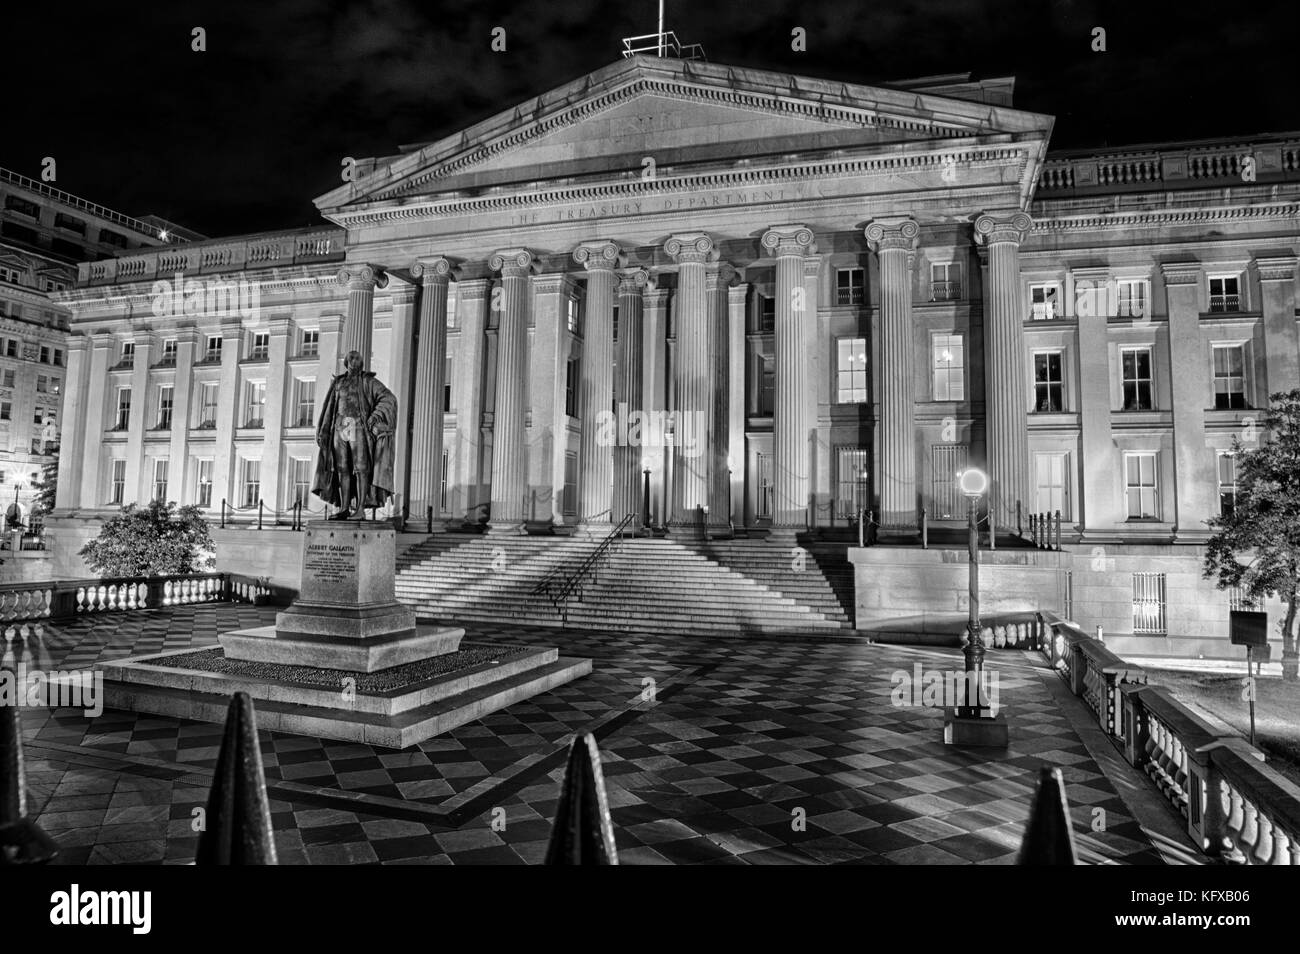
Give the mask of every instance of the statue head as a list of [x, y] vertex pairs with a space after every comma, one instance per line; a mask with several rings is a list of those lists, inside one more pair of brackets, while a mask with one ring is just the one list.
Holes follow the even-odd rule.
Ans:
[[344, 367], [347, 373], [355, 375], [360, 373], [364, 367], [364, 359], [359, 351], [353, 350], [348, 352], [344, 359]]

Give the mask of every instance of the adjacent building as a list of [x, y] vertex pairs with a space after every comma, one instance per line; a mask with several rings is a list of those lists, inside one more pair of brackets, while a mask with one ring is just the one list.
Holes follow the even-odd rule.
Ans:
[[1049, 154], [1052, 117], [1013, 108], [1011, 81], [952, 76], [875, 88], [676, 59], [633, 56], [447, 138], [358, 164], [358, 177], [316, 200], [330, 226], [134, 251], [80, 265], [76, 286], [55, 294], [70, 315], [58, 506], [69, 551], [118, 505], [159, 496], [225, 513], [322, 511], [310, 488], [317, 406], [344, 353], [355, 349], [398, 395], [405, 421], [397, 436], [398, 507], [415, 524], [486, 520], [503, 529], [633, 520], [715, 532], [845, 527], [866, 510], [884, 535], [907, 541], [926, 527], [960, 526], [966, 514], [955, 476], [970, 464], [989, 470], [991, 519], [1008, 532], [1059, 511], [1064, 549], [1054, 560], [1050, 593], [1025, 595], [1162, 651], [1220, 653], [1230, 598], [1199, 578], [1207, 520], [1233, 504], [1233, 436], [1257, 441], [1269, 392], [1300, 386], [1296, 304], [1300, 214], [1300, 133]]

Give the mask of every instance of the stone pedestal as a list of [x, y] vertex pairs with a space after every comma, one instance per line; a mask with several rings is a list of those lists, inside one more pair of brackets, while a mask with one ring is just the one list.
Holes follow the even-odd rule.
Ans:
[[948, 745], [1007, 748], [1009, 744], [1009, 729], [1005, 715], [962, 715], [960, 709], [950, 708], [945, 711], [944, 728], [944, 743]]
[[207, 721], [222, 721], [231, 692], [246, 691], [257, 703], [260, 728], [401, 748], [427, 739], [591, 672], [590, 659], [561, 657], [555, 648], [462, 643], [463, 627], [418, 625], [413, 611], [395, 599], [396, 532], [391, 525], [365, 521], [317, 521], [308, 523], [304, 533], [300, 597], [270, 625], [220, 634], [220, 648], [171, 651], [101, 665], [107, 707]]

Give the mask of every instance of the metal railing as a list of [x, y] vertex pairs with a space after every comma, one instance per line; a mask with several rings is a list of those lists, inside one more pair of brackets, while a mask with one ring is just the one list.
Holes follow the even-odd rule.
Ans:
[[624, 59], [637, 55], [670, 56], [681, 59], [706, 59], [702, 44], [681, 44], [674, 31], [622, 38], [624, 48], [621, 52]]
[[546, 596], [564, 621], [569, 599], [575, 596], [581, 601], [583, 587], [588, 582], [597, 582], [597, 574], [600, 561], [620, 542], [626, 537], [628, 529], [636, 519], [636, 512], [629, 512], [603, 539], [593, 552], [586, 557], [576, 570], [566, 575], [562, 567], [558, 567], [546, 575], [532, 590], [532, 596]]
[[[8, 169], [0, 168], [0, 180], [39, 194], [103, 219], [157, 239], [159, 231], [157, 226], [115, 211], [52, 187], [45, 183], [34, 180]], [[185, 241], [179, 235], [176, 241]]]

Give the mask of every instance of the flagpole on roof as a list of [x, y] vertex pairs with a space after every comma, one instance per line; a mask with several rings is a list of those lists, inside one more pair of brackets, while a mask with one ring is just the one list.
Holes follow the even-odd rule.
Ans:
[[664, 0], [659, 0], [658, 10], [659, 58], [665, 57], [664, 31]]

